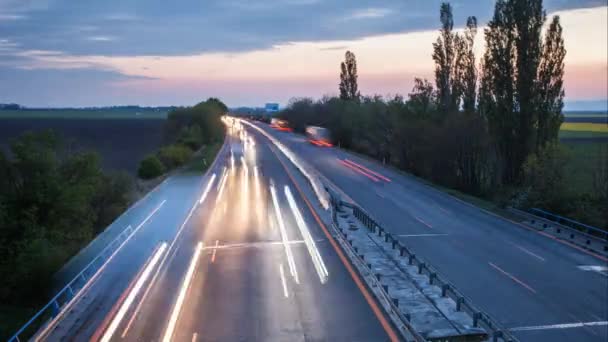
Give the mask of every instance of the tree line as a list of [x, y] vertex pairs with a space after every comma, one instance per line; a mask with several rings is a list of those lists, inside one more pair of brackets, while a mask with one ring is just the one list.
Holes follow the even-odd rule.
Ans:
[[22, 307], [33, 306], [48, 298], [52, 276], [74, 255], [123, 212], [131, 201], [132, 178], [125, 173], [102, 171], [100, 156], [96, 152], [84, 151], [73, 153], [67, 150], [60, 137], [50, 131], [26, 132], [11, 143], [9, 154], [0, 153], [0, 275], [2, 279], [0, 286], [0, 303]]
[[141, 161], [138, 171], [138, 176], [143, 179], [150, 179], [158, 177], [167, 171], [182, 166], [191, 159], [194, 153], [202, 147], [221, 142], [224, 136], [224, 129], [220, 119], [228, 110], [227, 106], [217, 98], [210, 98], [191, 107], [176, 108], [169, 112], [165, 127], [165, 137], [168, 142], [155, 153], [147, 156]]
[[[559, 16], [553, 16], [548, 23], [541, 0], [497, 0], [493, 15], [483, 32], [486, 48], [479, 64], [473, 48], [478, 29], [476, 16], [468, 17], [462, 30], [455, 30], [451, 4], [442, 2], [439, 13], [439, 34], [433, 45], [434, 83], [417, 77], [407, 97], [361, 96], [359, 91], [356, 58], [353, 52], [347, 51], [340, 68], [339, 97], [323, 97], [317, 101], [307, 98], [292, 98], [287, 108], [280, 113], [298, 132], [304, 132], [306, 125], [318, 125], [330, 128], [335, 143], [393, 165], [439, 184], [511, 205], [541, 206], [563, 213], [579, 212], [577, 205], [601, 206], [606, 197], [599, 193], [584, 202], [569, 198], [557, 166], [563, 164], [564, 152], [558, 141], [559, 128], [564, 119], [562, 113], [564, 93], [563, 83], [565, 50]], [[544, 172], [553, 176], [545, 178], [535, 177]], [[550, 187], [552, 198], [542, 195]]]

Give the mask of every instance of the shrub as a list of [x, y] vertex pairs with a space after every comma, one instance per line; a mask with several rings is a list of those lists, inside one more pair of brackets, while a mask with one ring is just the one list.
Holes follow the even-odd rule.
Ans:
[[143, 179], [150, 179], [155, 178], [163, 174], [165, 170], [163, 165], [159, 159], [154, 155], [149, 155], [143, 159], [140, 163], [138, 170], [138, 176]]
[[184, 164], [191, 158], [193, 151], [187, 146], [180, 144], [174, 144], [163, 147], [158, 151], [158, 156], [163, 165], [168, 169], [172, 169], [180, 166]]

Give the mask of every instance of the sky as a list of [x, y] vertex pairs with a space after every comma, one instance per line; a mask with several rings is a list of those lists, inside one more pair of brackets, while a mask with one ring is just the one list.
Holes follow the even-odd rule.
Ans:
[[[414, 77], [433, 79], [432, 43], [438, 35], [440, 1], [430, 0], [150, 0], [0, 0], [0, 103], [15, 102], [31, 107], [98, 106], [134, 104], [145, 105], [190, 105], [211, 96], [219, 97], [230, 106], [262, 106], [267, 102], [287, 103], [293, 97], [319, 97], [337, 94], [339, 66], [346, 50], [352, 50], [358, 58], [359, 86], [363, 94], [374, 95], [407, 94], [412, 88]], [[560, 14], [567, 49], [565, 83], [567, 110], [585, 109], [606, 110], [608, 105], [608, 8], [606, 0], [544, 0], [548, 16]], [[458, 0], [453, 2], [455, 27], [462, 28], [468, 15], [475, 15], [481, 27], [488, 22], [492, 13], [494, 0]], [[475, 46], [479, 57], [483, 52], [483, 35], [481, 29]]]

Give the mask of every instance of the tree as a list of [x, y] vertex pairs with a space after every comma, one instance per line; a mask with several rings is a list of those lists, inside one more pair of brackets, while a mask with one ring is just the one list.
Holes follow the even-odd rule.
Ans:
[[434, 90], [432, 85], [429, 81], [425, 79], [415, 78], [414, 82], [414, 86], [411, 91], [408, 95], [409, 99], [408, 98], [407, 104], [411, 111], [416, 115], [420, 117], [427, 117], [431, 115], [435, 108], [436, 99]]
[[541, 150], [545, 144], [549, 143], [557, 139], [560, 126], [564, 119], [562, 114], [564, 93], [563, 83], [564, 67], [564, 60], [566, 53], [559, 16], [554, 16], [546, 33], [540, 64], [538, 70], [538, 102], [537, 106], [538, 122], [536, 134], [536, 151]]
[[163, 174], [165, 169], [161, 161], [154, 155], [149, 155], [141, 161], [138, 170], [138, 176], [142, 179], [150, 179], [155, 178]]
[[340, 84], [339, 83], [340, 98], [344, 100], [358, 100], [360, 96], [357, 80], [358, 79], [356, 57], [350, 50], [345, 53], [345, 61], [341, 63]]
[[463, 40], [465, 49], [463, 60], [463, 65], [461, 77], [462, 91], [462, 108], [465, 113], [470, 114], [475, 112], [477, 83], [477, 75], [476, 60], [474, 52], [474, 43], [477, 32], [477, 21], [476, 17], [472, 16], [468, 17]]
[[440, 13], [440, 18], [441, 24], [440, 35], [435, 43], [433, 43], [433, 59], [436, 65], [435, 72], [435, 79], [437, 91], [437, 99], [440, 111], [445, 114], [458, 108], [457, 98], [458, 94], [453, 93], [454, 90], [459, 91], [458, 86], [454, 81], [454, 72], [456, 67], [455, 48], [455, 44], [460, 44], [460, 39], [453, 32], [453, 18], [451, 5], [445, 2], [441, 4]]

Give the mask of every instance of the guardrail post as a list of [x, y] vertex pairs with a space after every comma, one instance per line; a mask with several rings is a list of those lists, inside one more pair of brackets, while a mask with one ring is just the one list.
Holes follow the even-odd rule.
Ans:
[[383, 290], [388, 294], [388, 285], [382, 285]]
[[429, 282], [432, 286], [434, 281], [434, 280], [437, 276], [438, 275], [434, 272], [432, 272], [429, 276]]
[[392, 249], [395, 249], [396, 248], [397, 242], [394, 238], [392, 241]]
[[461, 311], [461, 307], [464, 302], [464, 298], [460, 296], [457, 298], [456, 305], [457, 303], [456, 308], [457, 311]]
[[474, 327], [478, 327], [479, 320], [481, 317], [481, 313], [479, 312], [475, 312], [473, 316], [473, 325]]
[[60, 307], [58, 302], [55, 300], [51, 306], [52, 306], [51, 315], [53, 317], [55, 317], [59, 312]]
[[416, 259], [415, 253], [414, 255], [413, 253], [409, 256], [408, 261], [409, 265], [412, 265], [414, 260]]
[[423, 262], [419, 264], [418, 267], [418, 273], [421, 274], [422, 274], [423, 269], [426, 267], [425, 262], [424, 264]]
[[399, 251], [401, 257], [402, 256], [403, 256], [405, 252], [405, 248], [404, 247], [400, 247], [400, 253]]
[[498, 342], [500, 337], [501, 339], [503, 336], [503, 332], [501, 331], [494, 331], [493, 336], [493, 340], [494, 342]]
[[398, 307], [399, 307], [399, 302], [398, 298], [392, 298], [392, 300], [395, 306]]
[[385, 242], [389, 242], [390, 237], [391, 239], [390, 233], [386, 233], [385, 236]]
[[449, 289], [450, 285], [448, 284], [443, 284], [441, 288], [441, 295], [442, 297], [446, 297], [448, 289]]

